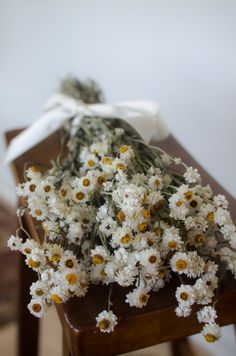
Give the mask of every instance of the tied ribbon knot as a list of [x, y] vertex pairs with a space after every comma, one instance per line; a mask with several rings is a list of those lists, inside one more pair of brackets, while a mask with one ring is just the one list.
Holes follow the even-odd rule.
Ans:
[[139, 133], [143, 140], [147, 143], [152, 140], [160, 141], [166, 138], [169, 133], [167, 126], [160, 116], [158, 105], [151, 101], [133, 101], [120, 103], [112, 105], [100, 103], [94, 104], [87, 104], [64, 94], [54, 94], [47, 102], [44, 108], [44, 113], [27, 128], [12, 140], [6, 152], [5, 163], [11, 162], [58, 130], [68, 119], [73, 119], [73, 125], [79, 126], [80, 122], [85, 116], [90, 117], [98, 117], [108, 119], [121, 119], [125, 121], [129, 124]]

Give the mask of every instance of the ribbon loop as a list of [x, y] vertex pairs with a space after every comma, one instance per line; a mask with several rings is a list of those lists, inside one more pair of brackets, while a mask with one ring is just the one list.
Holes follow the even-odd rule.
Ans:
[[63, 94], [55, 94], [47, 101], [44, 107], [45, 112], [26, 129], [11, 141], [6, 154], [5, 163], [9, 163], [42, 141], [61, 127], [65, 121], [76, 116], [76, 122], [79, 126], [81, 119], [85, 116], [106, 118], [109, 119], [122, 119], [127, 122], [136, 129], [146, 143], [153, 139], [160, 141], [166, 138], [169, 133], [168, 128], [160, 116], [159, 109], [156, 103], [149, 101], [135, 101], [120, 103], [114, 105], [104, 104], [86, 104], [71, 97]]

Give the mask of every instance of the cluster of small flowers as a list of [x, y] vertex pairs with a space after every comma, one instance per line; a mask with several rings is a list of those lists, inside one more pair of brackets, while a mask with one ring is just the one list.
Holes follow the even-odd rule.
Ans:
[[[148, 302], [151, 290], [156, 292], [163, 288], [174, 273], [183, 281], [176, 291], [176, 297], [178, 304], [176, 311], [177, 316], [189, 317], [193, 304], [200, 305], [197, 315], [199, 322], [205, 324], [202, 332], [207, 342], [212, 342], [220, 338], [220, 328], [215, 322], [217, 315], [213, 305], [216, 291], [218, 287], [218, 259], [236, 276], [236, 230], [228, 209], [228, 203], [223, 195], [214, 196], [209, 186], [202, 186], [198, 170], [187, 166], [178, 158], [172, 158], [157, 148], [148, 147], [131, 137], [127, 136], [122, 128], [113, 128], [100, 135], [94, 135], [92, 143], [81, 145], [76, 156], [67, 169], [53, 168], [42, 174], [39, 169], [33, 166], [26, 170], [26, 182], [18, 186], [18, 195], [26, 199], [29, 214], [42, 223], [45, 239], [41, 245], [28, 238], [24, 243], [21, 238], [13, 235], [7, 243], [11, 249], [20, 251], [25, 255], [27, 265], [38, 273], [39, 280], [31, 286], [30, 292], [33, 297], [28, 307], [34, 315], [41, 317], [50, 303], [63, 303], [73, 295], [84, 296], [90, 283], [117, 284], [123, 287], [133, 287], [132, 291], [127, 293], [125, 302], [132, 307], [143, 308]], [[103, 333], [113, 331], [118, 319], [111, 310], [104, 311], [96, 317], [97, 325]], [[181, 165], [185, 171], [181, 174], [174, 173], [171, 165]], [[69, 147], [73, 153], [76, 148], [70, 143]]]
[[8, 241], [8, 245], [12, 250], [19, 251], [24, 255], [27, 266], [37, 272], [40, 277], [38, 281], [33, 283], [30, 289], [30, 293], [32, 297], [31, 301], [28, 306], [29, 309], [32, 314], [38, 317], [42, 317], [45, 313], [48, 306], [53, 302], [59, 304], [67, 301], [72, 295], [83, 296], [86, 294], [88, 286], [88, 280], [85, 266], [79, 262], [72, 251], [63, 249], [60, 245], [46, 242], [40, 244], [32, 239], [27, 239], [24, 243], [20, 237], [12, 235]]

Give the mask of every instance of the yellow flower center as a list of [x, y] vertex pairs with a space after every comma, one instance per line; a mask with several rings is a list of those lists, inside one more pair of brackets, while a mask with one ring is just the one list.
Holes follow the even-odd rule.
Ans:
[[123, 210], [119, 211], [117, 215], [117, 219], [121, 222], [125, 221], [125, 215], [123, 211], [121, 211]]
[[31, 257], [28, 262], [29, 266], [33, 268], [37, 268], [40, 264], [40, 262], [38, 261], [34, 261]]
[[56, 253], [54, 254], [50, 257], [50, 261], [52, 262], [56, 262], [60, 261], [61, 257], [61, 255]]
[[144, 293], [140, 295], [139, 298], [140, 303], [144, 305], [146, 304], [149, 298], [149, 295]]
[[35, 215], [40, 216], [42, 215], [42, 210], [41, 209], [37, 209], [33, 212], [35, 212]]
[[160, 185], [160, 180], [159, 179], [155, 179], [155, 185], [158, 186]]
[[100, 185], [104, 183], [106, 180], [107, 179], [103, 176], [99, 176], [97, 180]]
[[86, 195], [82, 192], [77, 192], [76, 194], [76, 198], [79, 200], [83, 200], [85, 196]]
[[106, 164], [111, 165], [112, 163], [112, 159], [108, 157], [103, 157], [102, 162], [104, 164]]
[[85, 180], [84, 178], [82, 182], [83, 186], [87, 186], [86, 187], [90, 185], [90, 180], [87, 178], [85, 178]]
[[73, 261], [70, 259], [69, 259], [65, 261], [65, 266], [68, 268], [72, 268], [74, 265]]
[[145, 232], [147, 230], [148, 226], [149, 225], [145, 222], [143, 222], [138, 225], [138, 230], [141, 232]]
[[87, 161], [87, 163], [89, 167], [93, 167], [95, 165], [95, 161], [91, 159]]
[[66, 275], [66, 279], [70, 285], [74, 285], [75, 284], [77, 279], [75, 274], [73, 273], [69, 273], [71, 274]]
[[180, 260], [176, 261], [176, 269], [180, 271], [184, 270], [184, 268], [185, 270], [187, 266], [187, 262], [184, 260]]
[[175, 249], [177, 246], [177, 245], [176, 241], [169, 241], [168, 243], [168, 247], [171, 249]]
[[125, 169], [125, 165], [121, 163], [119, 163], [116, 165], [116, 169], [118, 170], [121, 169], [119, 170], [124, 170]]
[[180, 200], [179, 199], [176, 203], [176, 206], [179, 207], [184, 203]]
[[102, 330], [106, 330], [108, 329], [110, 325], [110, 321], [107, 319], [102, 319], [99, 323], [99, 328]]
[[122, 244], [126, 244], [130, 242], [131, 238], [132, 237], [128, 234], [126, 234], [120, 239], [122, 240], [120, 240]]
[[148, 261], [152, 264], [156, 263], [157, 261], [157, 257], [154, 255], [153, 255], [149, 257]]
[[188, 300], [189, 295], [188, 294], [187, 292], [183, 292], [180, 294], [180, 298], [185, 301]]
[[125, 145], [121, 146], [119, 150], [121, 154], [127, 152], [127, 151], [129, 147], [128, 145]]
[[32, 249], [28, 247], [25, 247], [27, 248], [23, 248], [25, 249], [23, 250], [25, 254], [30, 254], [32, 251]]
[[31, 184], [29, 187], [29, 190], [32, 192], [34, 192], [36, 188], [36, 185], [35, 184]]
[[197, 201], [193, 199], [194, 200], [190, 201], [189, 205], [193, 208], [196, 208], [198, 206], [198, 202]]
[[143, 212], [143, 217], [145, 218], [149, 218], [150, 216], [150, 211], [148, 209], [144, 209]]
[[92, 259], [93, 263], [98, 265], [104, 263], [104, 259], [102, 255], [96, 254], [92, 257]]
[[51, 294], [51, 300], [57, 304], [63, 303], [62, 302], [62, 298], [56, 294]]
[[36, 313], [40, 312], [41, 308], [41, 305], [37, 303], [36, 303], [32, 305], [32, 310]]
[[33, 166], [30, 167], [30, 168], [32, 172], [37, 173], [41, 172], [40, 171], [37, 167]]
[[185, 195], [184, 193], [186, 200], [191, 200], [191, 199], [193, 195], [194, 194], [190, 191], [186, 191], [188, 192], [185, 192]]
[[44, 188], [44, 191], [47, 193], [51, 191], [51, 186], [50, 185], [46, 185]]
[[37, 297], [38, 296], [42, 296], [44, 293], [42, 289], [37, 289], [36, 292]]
[[194, 239], [195, 239], [196, 243], [202, 244], [205, 240], [205, 236], [202, 234], [197, 234]]
[[214, 220], [214, 212], [209, 212], [207, 215], [207, 220], [210, 222]]
[[216, 341], [217, 339], [214, 335], [210, 334], [206, 334], [204, 337], [207, 342], [212, 343]]

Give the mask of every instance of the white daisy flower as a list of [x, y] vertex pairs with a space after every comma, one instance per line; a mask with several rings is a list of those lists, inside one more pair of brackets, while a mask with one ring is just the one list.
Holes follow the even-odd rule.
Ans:
[[197, 312], [197, 316], [199, 323], [214, 323], [216, 318], [217, 318], [217, 314], [215, 308], [211, 306], [205, 306]]
[[29, 304], [28, 303], [28, 308], [31, 313], [32, 314], [37, 317], [40, 318], [44, 315], [45, 315], [47, 309], [47, 305], [45, 301], [43, 299], [39, 298], [32, 298]]
[[31, 216], [35, 218], [39, 221], [45, 220], [47, 219], [49, 214], [47, 205], [44, 199], [40, 197], [36, 196], [35, 196], [28, 198], [28, 205], [29, 211]]
[[18, 196], [25, 196], [23, 197], [32, 196], [40, 193], [40, 183], [39, 181], [31, 180], [26, 182], [22, 184], [20, 189], [20, 186], [18, 190], [17, 189]]
[[138, 272], [138, 268], [134, 266], [130, 265], [126, 266], [125, 266], [117, 271], [114, 279], [119, 285], [123, 287], [127, 287], [133, 284], [136, 276], [137, 276]]
[[214, 220], [217, 225], [222, 226], [226, 224], [230, 224], [232, 223], [232, 219], [231, 219], [229, 211], [226, 210], [219, 207], [215, 213], [214, 216]]
[[212, 302], [212, 298], [214, 297], [214, 292], [210, 285], [209, 287], [208, 284], [203, 279], [199, 278], [195, 283], [193, 287], [195, 290], [196, 296], [196, 300], [197, 304], [206, 305], [207, 305]]
[[127, 166], [127, 164], [125, 160], [119, 158], [115, 158], [112, 163], [112, 165], [114, 172], [118, 171], [116, 172], [122, 171], [122, 172], [126, 170]]
[[177, 220], [185, 220], [186, 216], [189, 212], [189, 208], [185, 205], [185, 201], [183, 196], [181, 194], [177, 193], [175, 194], [173, 194], [169, 199], [170, 216]]
[[46, 259], [42, 252], [41, 253], [33, 254], [28, 254], [25, 261], [28, 266], [37, 272], [39, 272], [45, 265]]
[[177, 316], [180, 317], [189, 317], [191, 313], [192, 309], [191, 308], [188, 304], [181, 303], [175, 310]]
[[176, 252], [170, 260], [171, 268], [174, 272], [178, 272], [180, 274], [185, 273], [186, 275], [189, 271], [190, 266], [191, 268], [191, 262], [188, 257], [187, 253], [183, 252]]
[[69, 290], [64, 289], [61, 285], [57, 285], [57, 286], [52, 287], [49, 293], [49, 301], [54, 302], [56, 304], [60, 304], [66, 302], [70, 296], [69, 294]]
[[58, 264], [60, 261], [64, 253], [64, 250], [60, 245], [56, 244], [48, 244], [47, 246], [47, 250], [46, 255], [48, 258], [49, 262], [53, 263], [54, 264]]
[[189, 269], [187, 273], [188, 276], [191, 277], [195, 278], [201, 275], [204, 271], [205, 263], [202, 257], [200, 257], [196, 251], [192, 251], [188, 252], [188, 258], [190, 262], [189, 265]]
[[117, 229], [118, 226], [116, 221], [112, 219], [112, 218], [108, 216], [103, 221], [102, 219], [100, 226], [99, 224], [99, 229], [104, 235], [109, 236], [113, 234]]
[[138, 257], [139, 261], [142, 266], [147, 267], [151, 269], [155, 269], [159, 264], [161, 262], [160, 253], [157, 249], [153, 248], [149, 248], [139, 252], [139, 256]]
[[182, 304], [186, 304], [190, 306], [194, 304], [195, 300], [195, 292], [194, 288], [190, 285], [186, 285], [182, 284], [181, 286], [176, 289], [176, 293], [175, 293], [177, 301]]
[[124, 145], [119, 148], [120, 158], [123, 160], [128, 161], [134, 158], [135, 157], [134, 152], [131, 146], [125, 145]]
[[23, 240], [18, 236], [11, 235], [7, 242], [7, 246], [13, 251], [21, 251]]
[[125, 247], [129, 247], [132, 243], [133, 239], [133, 235], [132, 231], [128, 228], [124, 227], [118, 227], [116, 231], [112, 234], [112, 238], [111, 242], [113, 247], [121, 246]]
[[48, 285], [52, 285], [57, 283], [58, 278], [58, 274], [55, 272], [53, 268], [45, 268], [41, 273], [41, 279], [42, 281], [47, 283]]
[[[147, 194], [149, 195], [146, 195], [145, 202], [146, 203], [149, 205], [153, 206], [155, 209], [155, 207], [159, 208], [159, 206], [162, 207], [161, 203], [163, 203], [165, 201], [163, 197], [163, 196], [160, 191], [151, 191]], [[159, 204], [160, 202], [160, 206]]]
[[223, 195], [217, 194], [219, 195], [214, 196], [213, 200], [214, 204], [218, 207], [220, 207], [224, 209], [227, 209], [229, 205], [229, 203], [224, 195]]
[[221, 331], [219, 325], [215, 323], [209, 323], [204, 326], [202, 332], [201, 332], [207, 342], [211, 343], [217, 341], [221, 336]]
[[41, 178], [42, 175], [39, 169], [35, 166], [32, 166], [28, 168], [25, 172], [27, 178], [34, 181], [38, 181], [39, 182]]
[[156, 190], [161, 190], [163, 187], [163, 181], [162, 177], [161, 177], [157, 175], [150, 177], [148, 181], [148, 184], [151, 189]]
[[184, 176], [184, 177], [188, 183], [196, 183], [200, 181], [200, 176], [197, 169], [192, 167], [188, 167], [186, 170], [186, 171], [183, 176]]
[[115, 314], [111, 311], [107, 312], [109, 311], [104, 310], [103, 312], [99, 313], [97, 317], [96, 318], [96, 326], [99, 327], [100, 331], [105, 333], [105, 332], [109, 333], [113, 331], [115, 326], [117, 325], [117, 318]]
[[59, 263], [59, 267], [63, 270], [65, 268], [71, 269], [73, 268], [77, 268], [78, 264], [77, 258], [76, 257], [72, 251], [66, 250], [63, 254], [61, 258]]
[[96, 155], [94, 154], [90, 154], [88, 155], [87, 155], [85, 160], [84, 161], [84, 168], [89, 169], [87, 170], [92, 170], [96, 168], [97, 166], [98, 168], [99, 162], [99, 161]]
[[175, 228], [176, 227], [172, 227], [170, 228], [166, 228], [163, 234], [162, 243], [162, 247], [163, 245], [164, 249], [171, 250], [177, 250], [181, 249], [183, 245], [183, 241], [180, 235], [179, 234], [179, 229]]
[[31, 294], [33, 298], [46, 298], [47, 295], [49, 290], [49, 284], [41, 280], [39, 280], [33, 283], [32, 284], [30, 288], [30, 294]]
[[91, 252], [92, 262], [96, 265], [100, 265], [105, 263], [109, 256], [109, 254], [107, 250], [102, 246], [96, 246], [95, 248], [91, 250]]
[[69, 242], [74, 244], [79, 245], [81, 244], [82, 236], [83, 238], [84, 232], [82, 226], [83, 225], [79, 222], [74, 222], [70, 224], [69, 227], [67, 234], [67, 238], [69, 241]]
[[142, 307], [146, 306], [150, 296], [149, 295], [146, 289], [142, 288], [143, 287], [138, 287], [131, 292], [126, 295], [126, 298], [125, 302], [127, 303], [132, 307], [142, 308]]

